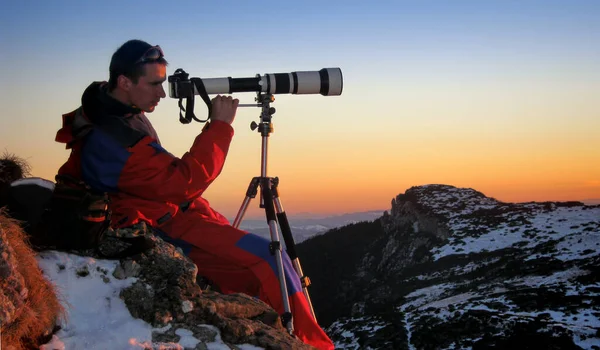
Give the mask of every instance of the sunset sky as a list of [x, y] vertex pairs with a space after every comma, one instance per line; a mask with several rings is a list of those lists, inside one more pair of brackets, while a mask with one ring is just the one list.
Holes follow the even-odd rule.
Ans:
[[[446, 1], [186, 1], [7, 1], [0, 3], [0, 119], [0, 150], [15, 153], [29, 160], [35, 176], [51, 179], [69, 154], [54, 138], [63, 114], [79, 106], [82, 91], [93, 81], [107, 80], [110, 55], [125, 41], [136, 38], [162, 46], [169, 64], [168, 74], [181, 67], [193, 77], [252, 77], [258, 74], [318, 70], [325, 67], [341, 67], [344, 77], [344, 92], [336, 98], [317, 95], [277, 95], [269, 151], [269, 175], [280, 177], [281, 202], [290, 215], [306, 212], [328, 214], [389, 208], [391, 199], [412, 186], [434, 183], [473, 188], [502, 201], [582, 200], [600, 197], [600, 1]], [[250, 122], [258, 120], [259, 108], [241, 108], [234, 123], [236, 133], [223, 174], [204, 195], [214, 207], [230, 218], [238, 211], [251, 177], [260, 175], [260, 134], [249, 129]], [[150, 116], [165, 148], [179, 157], [185, 153], [204, 124], [182, 125], [178, 120], [177, 100], [166, 97]], [[252, 103], [255, 93], [235, 94], [243, 103]], [[198, 97], [195, 113], [203, 118], [207, 110]], [[260, 214], [257, 200], [253, 202], [249, 215]]]

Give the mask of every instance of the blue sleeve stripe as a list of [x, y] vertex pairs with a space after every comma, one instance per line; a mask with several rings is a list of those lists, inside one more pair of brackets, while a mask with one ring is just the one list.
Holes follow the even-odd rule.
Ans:
[[155, 155], [163, 153], [171, 154], [163, 148], [158, 142], [152, 142], [148, 145], [155, 149]]
[[[264, 238], [254, 234], [245, 234], [236, 244], [236, 246], [267, 261], [273, 272], [277, 277], [278, 275], [275, 256], [270, 254], [269, 247], [270, 240]], [[282, 258], [284, 269], [284, 273], [286, 280], [287, 291], [289, 296], [301, 291], [301, 283], [288, 255], [284, 252], [282, 252]]]
[[131, 154], [112, 138], [100, 130], [94, 129], [87, 136], [82, 148], [81, 163], [83, 180], [94, 189], [104, 192], [116, 192], [118, 183], [122, 171]]

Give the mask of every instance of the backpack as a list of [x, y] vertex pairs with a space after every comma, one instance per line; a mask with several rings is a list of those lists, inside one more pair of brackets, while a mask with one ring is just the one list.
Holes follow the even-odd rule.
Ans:
[[63, 175], [56, 175], [57, 183], [54, 189], [52, 198], [46, 210], [51, 231], [62, 237], [60, 240], [62, 249], [79, 250], [93, 249], [94, 253], [101, 258], [114, 259], [120, 259], [133, 256], [144, 252], [154, 247], [156, 243], [152, 240], [151, 229], [145, 222], [140, 222], [130, 226], [116, 229], [110, 228], [110, 201], [108, 193], [95, 191], [85, 183]]
[[56, 184], [42, 178], [23, 178], [10, 184], [6, 198], [8, 212], [10, 216], [22, 222], [22, 227], [28, 235], [32, 247], [37, 250], [55, 249], [61, 251], [77, 251], [103, 258], [118, 259], [135, 255], [152, 248], [154, 244], [149, 235], [149, 227], [143, 222], [125, 228], [115, 229], [110, 228], [110, 200], [108, 194], [95, 192], [83, 182], [67, 176], [58, 175]]
[[103, 239], [106, 232], [110, 226], [110, 201], [107, 193], [99, 193], [94, 191], [82, 181], [63, 175], [56, 175], [56, 182], [50, 199], [46, 206], [42, 219], [42, 228], [47, 234], [45, 243], [50, 245], [54, 244], [58, 250], [79, 250], [92, 249], [98, 247]]

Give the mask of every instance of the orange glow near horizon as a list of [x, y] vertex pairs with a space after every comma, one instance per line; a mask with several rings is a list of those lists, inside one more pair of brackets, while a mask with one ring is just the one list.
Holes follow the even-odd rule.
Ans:
[[[274, 120], [274, 132], [270, 137], [268, 175], [280, 177], [280, 192], [283, 206], [290, 215], [309, 212], [327, 214], [372, 210], [388, 210], [393, 198], [413, 186], [428, 184], [444, 184], [475, 189], [490, 197], [507, 202], [584, 200], [600, 198], [600, 140], [596, 135], [600, 127], [600, 119], [587, 118], [589, 123], [567, 123], [569, 113], [562, 111], [553, 123], [539, 124], [537, 118], [524, 126], [519, 118], [489, 119], [453, 124], [447, 119], [434, 119], [426, 114], [418, 119], [400, 118], [388, 120], [385, 129], [377, 123], [365, 123], [350, 106], [341, 105], [342, 110], [322, 122], [320, 128], [314, 128], [302, 121], [302, 106], [294, 106], [292, 100], [283, 105], [295, 114]], [[217, 210], [229, 217], [235, 216], [244, 197], [251, 177], [260, 175], [260, 135], [248, 130], [248, 123], [256, 118], [244, 109], [239, 112], [234, 125], [236, 131], [223, 172], [204, 195]], [[33, 175], [51, 179], [68, 154], [62, 145], [53, 142], [58, 117], [44, 125], [32, 125], [32, 132], [44, 139], [44, 155], [40, 154], [36, 145], [13, 142], [20, 147], [6, 149], [26, 158], [32, 165]], [[198, 131], [198, 125], [180, 126], [171, 116], [175, 101], [164, 100], [160, 110], [149, 115], [166, 149], [179, 156], [186, 152]], [[248, 211], [249, 215], [262, 215], [255, 200]], [[540, 113], [550, 113], [550, 106], [541, 109]], [[593, 115], [590, 110], [583, 115]], [[510, 114], [520, 114], [518, 109]], [[399, 115], [409, 114], [400, 110]]]
[[[320, 157], [299, 154], [293, 157], [293, 162], [271, 163], [269, 173], [280, 178], [280, 194], [282, 203], [289, 216], [295, 213], [337, 214], [348, 212], [375, 210], [389, 210], [392, 199], [412, 186], [428, 184], [441, 184], [472, 188], [498, 200], [508, 202], [583, 200], [600, 198], [600, 162], [593, 162], [594, 153], [578, 152], [576, 157], [558, 152], [546, 154], [527, 154], [505, 149], [485, 154], [459, 152], [452, 156], [436, 154], [430, 150], [413, 150], [412, 155], [399, 153], [396, 159], [386, 159], [387, 155], [370, 149], [364, 149], [353, 154], [338, 154], [336, 149], [332, 147], [331, 151], [322, 151]], [[248, 160], [244, 162], [229, 159], [222, 174], [204, 195], [217, 210], [229, 217], [234, 217], [241, 204], [251, 177], [260, 175], [255, 171], [259, 164]], [[54, 170], [49, 167], [34, 167], [32, 175], [53, 179]], [[260, 216], [262, 212], [258, 207], [258, 198], [251, 202], [247, 215]], [[232, 150], [232, 157], [236, 157], [236, 152]]]

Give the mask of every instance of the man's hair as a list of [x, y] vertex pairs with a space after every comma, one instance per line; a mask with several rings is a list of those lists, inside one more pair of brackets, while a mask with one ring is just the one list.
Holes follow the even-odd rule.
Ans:
[[137, 83], [139, 78], [145, 74], [145, 64], [150, 63], [158, 63], [168, 65], [168, 62], [162, 57], [156, 60], [134, 64], [153, 46], [144, 41], [135, 39], [126, 42], [117, 49], [112, 56], [109, 68], [109, 75], [108, 88], [111, 92], [117, 85], [118, 76], [123, 75], [129, 78], [135, 83]]

